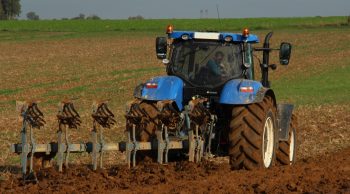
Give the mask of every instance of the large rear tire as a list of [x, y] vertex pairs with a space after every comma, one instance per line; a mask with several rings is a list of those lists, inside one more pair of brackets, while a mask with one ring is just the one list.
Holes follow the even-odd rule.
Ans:
[[229, 148], [230, 164], [232, 169], [246, 169], [250, 170], [258, 168], [268, 168], [273, 165], [275, 158], [277, 132], [276, 127], [276, 109], [272, 99], [270, 96], [266, 96], [262, 102], [252, 104], [233, 107], [230, 124], [229, 139]]
[[295, 159], [297, 147], [296, 133], [297, 123], [296, 117], [297, 116], [293, 115], [292, 116], [289, 129], [289, 137], [288, 141], [280, 141], [279, 143], [279, 147], [276, 153], [276, 158], [278, 163], [284, 165], [291, 165], [295, 163]]

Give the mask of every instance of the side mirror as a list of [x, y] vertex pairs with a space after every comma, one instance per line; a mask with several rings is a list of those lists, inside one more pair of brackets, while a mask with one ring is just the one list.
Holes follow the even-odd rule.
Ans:
[[280, 49], [279, 58], [281, 66], [282, 65], [287, 65], [289, 64], [291, 52], [292, 46], [290, 43], [283, 42], [282, 44], [281, 42]]
[[156, 50], [157, 58], [160, 59], [165, 59], [167, 54], [167, 38], [165, 37], [157, 37], [156, 40]]

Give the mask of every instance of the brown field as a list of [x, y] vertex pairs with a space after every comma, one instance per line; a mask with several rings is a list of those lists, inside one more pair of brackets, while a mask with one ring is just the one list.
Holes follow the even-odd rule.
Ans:
[[[15, 100], [37, 100], [45, 115], [47, 123], [44, 128], [36, 130], [37, 143], [55, 141], [57, 104], [61, 99], [73, 99], [83, 121], [82, 126], [71, 133], [72, 142], [88, 141], [92, 124], [90, 117], [90, 108], [93, 100], [109, 100], [110, 107], [117, 117], [117, 126], [105, 132], [106, 141], [119, 141], [123, 139], [124, 119], [123, 117], [125, 102], [132, 99], [133, 88], [139, 83], [151, 77], [165, 73], [165, 67], [156, 59], [154, 51], [154, 35], [133, 35], [120, 37], [117, 33], [116, 36], [102, 36], [73, 38], [60, 40], [42, 39], [26, 41], [10, 41], [0, 42], [0, 150], [0, 192], [16, 193], [21, 192], [104, 192], [108, 191], [112, 192], [181, 193], [199, 193], [274, 192], [283, 193], [288, 192], [345, 193], [350, 192], [350, 98], [343, 100], [347, 103], [318, 103], [311, 105], [298, 104], [296, 111], [298, 118], [298, 140], [297, 165], [290, 167], [275, 167], [269, 170], [230, 172], [227, 164], [207, 163], [200, 165], [185, 163], [172, 163], [166, 166], [160, 166], [152, 164], [145, 164], [133, 170], [127, 170], [121, 165], [123, 158], [120, 153], [108, 153], [105, 158], [106, 170], [92, 172], [86, 167], [91, 158], [86, 154], [71, 156], [73, 167], [61, 174], [52, 169], [45, 169], [38, 172], [39, 184], [22, 185], [18, 171], [19, 157], [9, 152], [10, 144], [19, 141], [20, 122], [15, 107]], [[320, 29], [307, 30], [277, 30], [273, 39], [273, 47], [283, 40], [291, 42], [294, 46], [291, 64], [287, 67], [280, 67], [270, 74], [272, 82], [284, 79], [294, 80], [305, 77], [311, 77], [335, 68], [348, 67], [350, 63], [350, 29], [336, 29]], [[295, 102], [294, 97], [280, 99], [282, 101]], [[325, 42], [325, 37], [332, 37], [332, 41]], [[276, 61], [278, 55], [274, 53], [272, 61]], [[264, 35], [266, 31], [257, 31], [260, 36]]]

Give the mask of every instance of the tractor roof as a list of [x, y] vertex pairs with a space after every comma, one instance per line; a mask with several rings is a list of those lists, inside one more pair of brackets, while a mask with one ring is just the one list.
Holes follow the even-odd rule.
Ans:
[[169, 38], [178, 39], [188, 40], [191, 39], [214, 40], [218, 40], [230, 42], [241, 42], [258, 43], [259, 41], [258, 37], [256, 35], [250, 34], [249, 34], [245, 36], [241, 34], [236, 33], [218, 32], [204, 32], [184, 31], [173, 31], [170, 33], [168, 33]]

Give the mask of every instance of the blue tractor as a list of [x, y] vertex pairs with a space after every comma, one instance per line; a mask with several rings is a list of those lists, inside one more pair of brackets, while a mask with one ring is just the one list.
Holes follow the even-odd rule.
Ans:
[[[293, 164], [295, 160], [296, 144], [296, 119], [293, 115], [293, 104], [277, 104], [275, 93], [270, 87], [268, 75], [270, 69], [275, 70], [277, 65], [269, 63], [269, 53], [274, 50], [279, 50], [280, 65], [288, 65], [291, 52], [291, 44], [283, 42], [278, 49], [270, 48], [269, 41], [273, 32], [267, 33], [262, 47], [253, 47], [259, 40], [257, 36], [249, 33], [249, 29], [244, 29], [242, 33], [210, 32], [174, 31], [173, 26], [169, 25], [166, 31], [167, 37], [156, 37], [156, 55], [166, 66], [167, 75], [155, 77], [137, 86], [134, 92], [135, 99], [128, 104], [126, 112], [128, 141], [126, 150], [127, 154], [127, 160], [135, 165], [138, 160], [149, 158], [156, 160], [160, 163], [168, 162], [168, 158], [177, 158], [182, 156], [193, 162], [199, 162], [204, 158], [210, 158], [218, 156], [229, 156], [231, 169], [245, 169], [268, 168], [277, 163], [288, 165]], [[260, 81], [254, 80], [254, 52], [263, 52], [262, 62], [258, 59], [262, 75]]]

